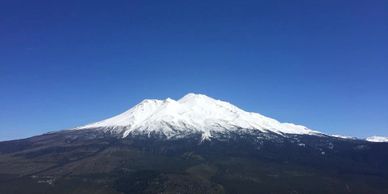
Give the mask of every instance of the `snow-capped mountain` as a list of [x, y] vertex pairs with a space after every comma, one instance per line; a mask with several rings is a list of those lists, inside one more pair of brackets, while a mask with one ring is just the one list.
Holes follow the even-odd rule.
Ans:
[[327, 135], [307, 128], [303, 126], [280, 122], [257, 113], [247, 112], [229, 103], [198, 94], [189, 94], [178, 100], [145, 100], [123, 113], [108, 119], [73, 129], [54, 132], [19, 140], [0, 142], [0, 193], [79, 193], [80, 189], [86, 193], [267, 193], [272, 190], [276, 193], [316, 193], [316, 187], [323, 193], [387, 193], [388, 177], [388, 143], [377, 143], [368, 141], [385, 141], [386, 138], [374, 137], [367, 140], [338, 135]]
[[388, 137], [376, 136], [372, 136], [365, 139], [368, 141], [373, 142], [388, 142]]
[[157, 133], [162, 134], [169, 138], [172, 137], [177, 137], [185, 134], [198, 133], [202, 134], [202, 138], [207, 139], [212, 137], [212, 133], [239, 130], [256, 130], [262, 132], [273, 132], [281, 135], [286, 134], [301, 134], [316, 135], [321, 133], [300, 125], [296, 125], [291, 123], [282, 123], [276, 120], [257, 113], [247, 112], [227, 102], [211, 98], [205, 95], [199, 94], [190, 93], [178, 100], [168, 98], [164, 100], [148, 99], [144, 100], [132, 108], [125, 112], [116, 116], [101, 121], [76, 128], [77, 129], [99, 129], [120, 134], [125, 137], [132, 133], [139, 134], [144, 134]]

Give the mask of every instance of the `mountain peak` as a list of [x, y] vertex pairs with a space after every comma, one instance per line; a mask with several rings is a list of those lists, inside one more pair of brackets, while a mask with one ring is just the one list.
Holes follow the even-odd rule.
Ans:
[[190, 93], [176, 101], [170, 98], [164, 100], [148, 99], [144, 100], [126, 112], [105, 120], [76, 128], [78, 129], [101, 128], [119, 133], [123, 133], [123, 137], [133, 133], [149, 134], [153, 132], [161, 133], [169, 137], [178, 136], [182, 134], [201, 133], [204, 138], [210, 138], [212, 133], [245, 129], [246, 130], [257, 130], [263, 132], [272, 132], [280, 134], [288, 133], [291, 134], [314, 134], [319, 133], [302, 126], [289, 123], [281, 123], [274, 119], [269, 118], [257, 113], [247, 112], [227, 102], [217, 100], [202, 94]]
[[195, 100], [201, 99], [216, 100], [203, 94], [193, 93], [189, 93], [187, 94], [177, 101], [180, 101]]

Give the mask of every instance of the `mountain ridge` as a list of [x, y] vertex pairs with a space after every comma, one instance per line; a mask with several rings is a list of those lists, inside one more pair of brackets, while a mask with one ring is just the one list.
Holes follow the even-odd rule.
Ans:
[[115, 133], [122, 134], [123, 139], [131, 133], [137, 133], [148, 134], [156, 132], [166, 135], [168, 137], [173, 137], [180, 133], [201, 133], [203, 139], [210, 139], [214, 132], [232, 131], [244, 129], [255, 130], [262, 132], [271, 132], [279, 134], [298, 134], [319, 135], [323, 133], [308, 128], [304, 126], [291, 123], [282, 123], [276, 120], [262, 115], [258, 113], [244, 111], [238, 107], [228, 102], [217, 100], [202, 94], [189, 93], [178, 100], [174, 100], [170, 98], [164, 100], [152, 99], [145, 99], [130, 109], [120, 114], [107, 119], [75, 128], [77, 130], [97, 128]]

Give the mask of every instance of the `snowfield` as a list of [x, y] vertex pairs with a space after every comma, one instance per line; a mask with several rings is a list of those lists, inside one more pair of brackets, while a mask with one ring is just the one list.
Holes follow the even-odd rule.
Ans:
[[[244, 111], [228, 102], [217, 100], [202, 94], [189, 93], [177, 101], [170, 98], [164, 100], [152, 99], [148, 99], [144, 100], [130, 109], [118, 115], [98, 122], [75, 128], [74, 130], [91, 129], [103, 130], [107, 132], [119, 134], [124, 138], [131, 134], [147, 134], [156, 133], [165, 135], [167, 138], [174, 137], [196, 133], [202, 134], [202, 139], [212, 139], [212, 133], [219, 133], [235, 131], [259, 131], [265, 133], [272, 132], [281, 135], [291, 134], [306, 135], [326, 135], [320, 132], [310, 129], [304, 126], [291, 123], [282, 123], [276, 120], [257, 113]], [[384, 137], [374, 136], [365, 140], [372, 142], [388, 142], [388, 138]], [[331, 135], [334, 137], [345, 139], [358, 139], [354, 137], [339, 135]]]
[[205, 95], [189, 93], [179, 100], [175, 100], [168, 98], [164, 100], [150, 99], [144, 100], [132, 108], [125, 112], [116, 116], [101, 121], [76, 128], [81, 129], [100, 128], [104, 130], [112, 130], [123, 134], [123, 138], [132, 132], [143, 133], [160, 132], [169, 137], [173, 136], [177, 133], [186, 132], [184, 133], [198, 132], [202, 134], [203, 138], [207, 139], [211, 137], [211, 132], [221, 132], [225, 131], [247, 129], [252, 130], [258, 130], [262, 132], [273, 132], [279, 134], [308, 134], [313, 135], [322, 133], [310, 129], [304, 126], [290, 123], [282, 123], [274, 119], [262, 115], [258, 113], [251, 112], [247, 112], [227, 102], [211, 98]]
[[371, 136], [371, 137], [366, 138], [367, 141], [372, 142], [388, 142], [388, 137], [375, 136]]

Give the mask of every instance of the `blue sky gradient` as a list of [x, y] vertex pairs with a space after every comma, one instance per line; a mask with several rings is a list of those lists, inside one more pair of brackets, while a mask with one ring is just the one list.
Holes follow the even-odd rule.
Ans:
[[347, 1], [330, 0], [304, 1], [275, 0], [217, 1], [182, 1], [178, 0], [154, 1], [143, 0], [121, 1], [14, 1], [0, 2], [0, 140], [5, 140], [26, 137], [50, 131], [69, 128], [100, 120], [122, 112], [145, 98], [179, 98], [189, 92], [202, 93], [212, 97], [228, 101], [248, 111], [258, 112], [281, 121], [301, 124], [326, 133], [364, 137], [374, 135], [388, 136], [388, 1], [363, 1], [359, 0]]

